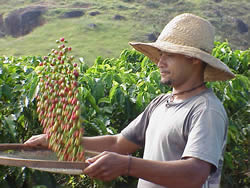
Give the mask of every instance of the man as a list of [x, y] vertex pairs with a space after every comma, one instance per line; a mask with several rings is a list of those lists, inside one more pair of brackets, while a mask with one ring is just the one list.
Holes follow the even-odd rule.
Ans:
[[[86, 149], [103, 152], [100, 154], [87, 160], [90, 165], [83, 171], [91, 177], [96, 178], [106, 181], [111, 180], [121, 175], [128, 175], [140, 178], [138, 185], [139, 188], [156, 188], [167, 187], [172, 188], [176, 187], [183, 188], [219, 188], [219, 184], [223, 160], [223, 153], [225, 149], [226, 141], [228, 119], [225, 111], [221, 103], [214, 94], [211, 89], [206, 88], [204, 81], [220, 81], [233, 78], [234, 76], [227, 66], [217, 59], [210, 55], [213, 46], [214, 36], [214, 30], [211, 24], [204, 19], [191, 14], [185, 13], [176, 17], [167, 24], [155, 43], [130, 43], [134, 48], [143, 53], [156, 63], [160, 71], [162, 83], [171, 86], [173, 89], [171, 94], [160, 95], [152, 101], [142, 113], [123, 130], [120, 134], [111, 136], [89, 137], [83, 137], [82, 143]], [[40, 135], [31, 137], [26, 143], [32, 145], [41, 144], [47, 146], [47, 140], [46, 135]], [[144, 152], [143, 159], [132, 157], [128, 155], [140, 148], [144, 148]]]

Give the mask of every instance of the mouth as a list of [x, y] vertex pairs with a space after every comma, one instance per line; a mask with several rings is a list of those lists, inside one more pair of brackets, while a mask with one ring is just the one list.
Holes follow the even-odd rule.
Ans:
[[162, 75], [169, 74], [171, 73], [168, 71], [160, 71], [161, 76]]

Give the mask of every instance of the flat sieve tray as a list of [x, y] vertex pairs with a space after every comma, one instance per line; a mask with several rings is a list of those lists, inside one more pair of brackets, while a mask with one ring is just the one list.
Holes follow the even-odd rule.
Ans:
[[[83, 173], [83, 169], [89, 165], [87, 163], [83, 162], [58, 161], [56, 154], [52, 151], [46, 148], [36, 146], [36, 147], [23, 144], [0, 144], [0, 165], [12, 166], [21, 167], [26, 167], [31, 168], [37, 170], [55, 173], [65, 174], [78, 175]], [[89, 151], [85, 151], [85, 155], [86, 159], [94, 156], [98, 154], [98, 152]]]

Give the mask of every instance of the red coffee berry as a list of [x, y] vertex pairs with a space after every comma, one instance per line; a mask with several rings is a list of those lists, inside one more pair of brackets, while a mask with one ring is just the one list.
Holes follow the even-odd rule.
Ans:
[[38, 72], [40, 80], [39, 84], [40, 90], [39, 94], [36, 98], [37, 102], [37, 108], [38, 118], [43, 128], [43, 132], [49, 135], [49, 146], [57, 155], [60, 160], [84, 161], [84, 151], [80, 143], [81, 136], [83, 135], [83, 129], [81, 125], [82, 120], [80, 114], [80, 102], [78, 99], [78, 86], [77, 79], [79, 75], [77, 63], [71, 63], [75, 56], [69, 56], [68, 53], [73, 49], [70, 47], [65, 47], [66, 41], [62, 38], [56, 41], [58, 43], [62, 42], [65, 43], [58, 46], [59, 50], [52, 49], [50, 54], [48, 56], [44, 56], [44, 61], [39, 63], [39, 66], [45, 66], [43, 70]]

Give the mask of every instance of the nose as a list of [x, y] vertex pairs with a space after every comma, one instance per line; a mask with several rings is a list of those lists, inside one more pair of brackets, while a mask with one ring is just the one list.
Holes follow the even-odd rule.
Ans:
[[162, 53], [160, 56], [160, 58], [157, 64], [158, 68], [162, 68], [167, 66], [167, 62], [166, 57], [165, 59]]

